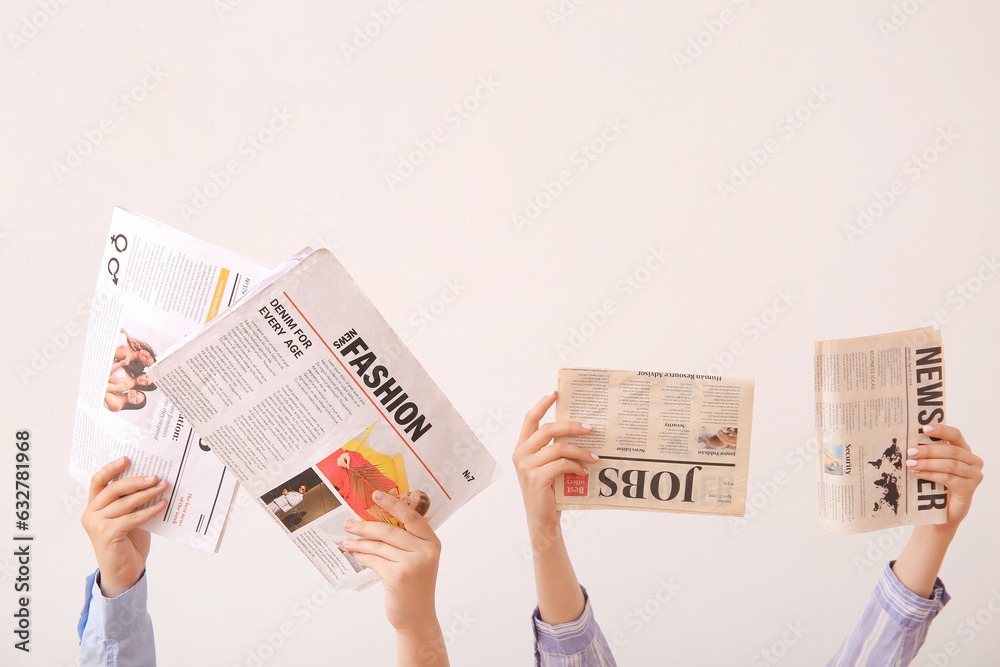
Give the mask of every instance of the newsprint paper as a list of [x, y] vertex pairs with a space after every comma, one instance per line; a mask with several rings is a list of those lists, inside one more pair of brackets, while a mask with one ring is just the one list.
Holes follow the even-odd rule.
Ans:
[[371, 500], [375, 490], [397, 495], [426, 516], [434, 528], [490, 483], [499, 471], [495, 462], [458, 413], [332, 254], [318, 249], [244, 299], [157, 363], [151, 371], [154, 379], [278, 526], [339, 591], [355, 590], [378, 579], [343, 548], [345, 520], [352, 518], [397, 523]]
[[589, 466], [588, 475], [566, 474], [556, 481], [556, 505], [564, 509], [586, 509], [607, 508], [653, 510], [733, 516], [744, 515], [748, 472], [754, 386], [753, 379], [647, 371], [564, 368], [559, 371], [556, 419], [578, 421], [594, 427], [589, 434], [557, 439], [595, 452], [601, 459]]
[[93, 474], [108, 463], [124, 455], [131, 460], [124, 477], [154, 474], [169, 481], [167, 507], [162, 514], [142, 525], [147, 530], [209, 552], [217, 551], [238, 484], [147, 374], [147, 369], [172, 345], [228, 307], [271, 272], [267, 267], [125, 210], [115, 208], [90, 310], [71, 453], [70, 474], [87, 487]]
[[922, 479], [905, 468], [905, 453], [908, 447], [933, 442], [923, 431], [923, 426], [944, 422], [944, 365], [940, 331], [924, 328], [883, 335], [814, 342], [815, 418], [818, 442], [823, 445], [818, 461], [820, 522], [824, 529], [844, 533], [858, 533], [904, 525], [945, 523], [947, 495], [945, 487]]

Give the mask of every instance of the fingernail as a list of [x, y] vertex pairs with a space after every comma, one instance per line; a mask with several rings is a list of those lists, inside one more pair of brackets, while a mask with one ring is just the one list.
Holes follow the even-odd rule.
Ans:
[[906, 461], [906, 465], [909, 467], [913, 467], [917, 466], [917, 461], [915, 460], [910, 459]]
[[909, 448], [907, 451], [907, 455], [910, 457], [914, 457], [918, 456], [919, 452], [918, 448], [912, 447], [914, 448]]
[[592, 428], [593, 427], [589, 424], [583, 423], [582, 422], [581, 427], [586, 430], [591, 430]]
[[556, 392], [554, 389], [552, 392], [548, 393], [545, 397], [545, 398], [549, 398], [553, 397], [556, 393]]
[[597, 461], [600, 460], [598, 455], [591, 453], [590, 455], [593, 461]]
[[157, 479], [155, 475], [148, 475], [144, 477], [144, 481], [147, 483], [153, 483]]
[[345, 521], [344, 525], [344, 529], [347, 530], [352, 530], [355, 526], [355, 521], [349, 519]]
[[373, 492], [373, 498], [376, 500], [380, 500], [384, 498], [386, 494], [379, 490], [377, 490]]
[[932, 425], [926, 425], [923, 430], [926, 433], [934, 432], [934, 426]]
[[120, 464], [124, 464], [127, 460], [127, 457], [123, 456], [118, 460], [119, 465]]

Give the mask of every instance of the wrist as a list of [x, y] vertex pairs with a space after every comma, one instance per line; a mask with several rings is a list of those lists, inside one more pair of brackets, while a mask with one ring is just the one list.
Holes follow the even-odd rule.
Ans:
[[533, 525], [529, 525], [529, 534], [533, 549], [536, 551], [546, 551], [550, 549], [554, 546], [562, 546], [564, 543], [560, 520], [557, 519], [550, 522], [540, 522]]
[[915, 527], [912, 536], [918, 540], [926, 542], [932, 542], [940, 545], [946, 548], [954, 538], [957, 532], [958, 524], [949, 523], [943, 524], [920, 525]]
[[423, 611], [414, 613], [415, 620], [410, 620], [393, 625], [398, 638], [412, 640], [431, 640], [443, 634], [437, 617], [435, 608], [433, 606], [428, 609]]
[[103, 596], [108, 599], [116, 598], [131, 589], [141, 578], [144, 571], [138, 578], [131, 580], [113, 575], [107, 575], [99, 569], [96, 578], [96, 582]]

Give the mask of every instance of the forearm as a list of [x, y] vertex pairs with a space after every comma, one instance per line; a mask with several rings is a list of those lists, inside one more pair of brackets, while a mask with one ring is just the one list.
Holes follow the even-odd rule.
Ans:
[[893, 567], [893, 571], [900, 582], [909, 590], [923, 598], [929, 598], [932, 592], [948, 548], [957, 530], [957, 525], [944, 524], [940, 525], [923, 525], [915, 527], [911, 536]]
[[439, 624], [436, 619], [436, 614], [432, 614], [433, 622], [422, 628], [405, 631], [397, 631], [397, 667], [448, 667], [449, 663], [444, 638]]
[[566, 547], [558, 521], [546, 527], [538, 527], [531, 530], [535, 579], [539, 613], [543, 621], [551, 625], [556, 625], [576, 621], [584, 612], [585, 600]]

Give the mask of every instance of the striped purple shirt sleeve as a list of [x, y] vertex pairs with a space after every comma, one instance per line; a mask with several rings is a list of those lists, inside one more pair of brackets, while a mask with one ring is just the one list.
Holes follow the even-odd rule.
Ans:
[[910, 664], [923, 644], [931, 622], [950, 599], [940, 579], [936, 580], [931, 599], [921, 598], [901, 584], [892, 570], [893, 561], [887, 565], [873, 593], [845, 641], [827, 667], [904, 667]]
[[609, 646], [594, 617], [589, 598], [584, 588], [585, 608], [580, 618], [572, 622], [553, 626], [542, 621], [537, 606], [532, 617], [535, 637], [535, 667], [616, 667], [616, 663]]

